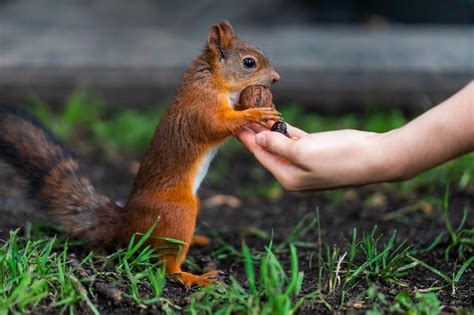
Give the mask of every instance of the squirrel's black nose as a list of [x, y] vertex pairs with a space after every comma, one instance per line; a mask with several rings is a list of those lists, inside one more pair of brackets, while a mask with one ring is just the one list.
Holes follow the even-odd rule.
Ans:
[[275, 83], [280, 80], [280, 76], [277, 72], [273, 70], [271, 74], [272, 76], [272, 83]]

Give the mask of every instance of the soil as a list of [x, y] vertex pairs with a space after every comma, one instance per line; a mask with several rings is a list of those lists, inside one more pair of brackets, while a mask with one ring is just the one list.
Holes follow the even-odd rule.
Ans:
[[[356, 227], [360, 236], [363, 231], [371, 231], [376, 224], [379, 232], [389, 236], [395, 229], [400, 239], [408, 239], [408, 245], [426, 247], [445, 228], [441, 207], [425, 207], [424, 211], [418, 210], [391, 220], [390, 215], [403, 208], [414, 204], [426, 196], [444, 197], [443, 187], [435, 188], [435, 192], [427, 191], [416, 191], [405, 197], [400, 195], [391, 185], [385, 184], [342, 190], [342, 201], [335, 205], [325, 193], [301, 194], [286, 192], [277, 193], [275, 198], [257, 198], [241, 192], [255, 189], [269, 182], [271, 175], [265, 172], [257, 180], [250, 170], [255, 168], [256, 162], [248, 153], [231, 156], [229, 164], [235, 166], [228, 169], [221, 184], [214, 184], [204, 181], [200, 191], [203, 206], [199, 219], [199, 234], [209, 234], [215, 229], [225, 241], [240, 249], [243, 237], [247, 245], [261, 251], [268, 242], [250, 234], [243, 236], [250, 227], [273, 233], [276, 244], [284, 240], [296, 223], [306, 215], [314, 217], [318, 207], [320, 215], [321, 239], [323, 244], [344, 244]], [[47, 221], [42, 213], [38, 213], [24, 197], [21, 182], [8, 167], [0, 167], [0, 237], [6, 238], [11, 228], [24, 226], [26, 222]], [[126, 200], [133, 177], [130, 165], [133, 160], [125, 157], [109, 161], [94, 153], [83, 156], [84, 164], [98, 189], [116, 200]], [[105, 314], [127, 314], [160, 312], [156, 307], [143, 307], [126, 298], [119, 301], [114, 298], [114, 293], [119, 294], [127, 289], [108, 287], [106, 280], [92, 284], [98, 293], [94, 302], [98, 304], [100, 311]], [[215, 240], [209, 246], [192, 248], [189, 255], [204, 269], [210, 264], [223, 271], [223, 281], [228, 281], [229, 275], [233, 275], [244, 284], [245, 273], [241, 263], [229, 258], [213, 261], [211, 253], [220, 246]], [[455, 311], [455, 307], [473, 308], [474, 274], [472, 267], [467, 270], [454, 295], [446, 288], [437, 294], [446, 312]], [[425, 269], [417, 267], [401, 280], [408, 286], [403, 288], [388, 282], [377, 283], [387, 297], [392, 298], [402, 289], [412, 292], [428, 287], [436, 283], [441, 284], [439, 278]], [[461, 191], [457, 190], [451, 191], [450, 214], [452, 223], [456, 226], [461, 221], [463, 207], [469, 207], [468, 226], [474, 226], [474, 184]], [[300, 268], [305, 274], [303, 293], [314, 291], [318, 264], [309, 263], [317, 248], [298, 248]], [[447, 263], [444, 259], [444, 246], [417, 257], [449, 274], [454, 270], [454, 260]], [[190, 294], [196, 289], [186, 292], [180, 286], [169, 281], [166, 286], [164, 296], [179, 305], [184, 306], [188, 303]], [[364, 304], [361, 309], [353, 308], [367, 285], [361, 282], [346, 297], [346, 309], [358, 312], [368, 308], [371, 304]], [[321, 303], [303, 306], [300, 312], [309, 314], [329, 312]], [[225, 202], [226, 198], [208, 199], [218, 195], [231, 195], [238, 199], [237, 206], [231, 202]], [[55, 313], [54, 309], [40, 307], [35, 312], [42, 313]], [[316, 232], [312, 232], [304, 238], [309, 241], [317, 241]], [[339, 305], [337, 293], [335, 297], [327, 296], [329, 303]], [[278, 256], [285, 265], [289, 263], [287, 254]], [[83, 253], [79, 250], [76, 254], [79, 258]], [[213, 206], [209, 201], [217, 201]], [[86, 274], [93, 271], [83, 270]]]

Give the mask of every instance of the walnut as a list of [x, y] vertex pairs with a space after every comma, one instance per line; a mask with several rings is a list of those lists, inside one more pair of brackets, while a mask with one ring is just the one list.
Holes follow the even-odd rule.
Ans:
[[[256, 85], [246, 87], [241, 93], [239, 103], [236, 108], [238, 110], [243, 110], [256, 107], [270, 107], [274, 106], [272, 98], [272, 94], [270, 90], [264, 86]], [[281, 121], [276, 121], [271, 128], [271, 131], [279, 132], [287, 137], [290, 137], [288, 133], [286, 124]]]
[[244, 89], [241, 93], [239, 103], [239, 109], [245, 109], [255, 107], [272, 107], [273, 105], [272, 95], [271, 91], [267, 87], [259, 85], [249, 86]]

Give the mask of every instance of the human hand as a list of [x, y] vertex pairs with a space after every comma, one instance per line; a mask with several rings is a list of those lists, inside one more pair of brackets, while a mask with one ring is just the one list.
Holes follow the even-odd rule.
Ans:
[[385, 181], [403, 180], [408, 179], [428, 169], [461, 155], [474, 151], [474, 81], [470, 81], [465, 87], [448, 99], [402, 127], [380, 134], [355, 130], [342, 130], [309, 134], [292, 126], [288, 126], [290, 137], [296, 137], [296, 140], [288, 138], [279, 133], [266, 130], [260, 126], [247, 126], [236, 134], [239, 139], [255, 156], [280, 182], [284, 188], [295, 191], [318, 190], [348, 186], [353, 186]]
[[309, 134], [297, 128], [288, 125], [288, 132], [293, 139], [276, 132], [269, 131], [259, 126], [252, 125], [241, 129], [235, 136], [252, 152], [260, 163], [272, 173], [285, 189], [295, 191], [321, 190], [338, 187], [360, 185], [387, 180], [388, 172], [384, 164], [382, 140], [383, 134], [353, 130], [342, 130]]

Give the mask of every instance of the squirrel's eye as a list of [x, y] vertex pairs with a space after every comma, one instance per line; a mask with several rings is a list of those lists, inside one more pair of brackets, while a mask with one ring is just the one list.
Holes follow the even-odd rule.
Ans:
[[256, 63], [255, 59], [248, 57], [243, 59], [243, 63], [244, 67], [249, 68], [254, 68], [256, 67]]

